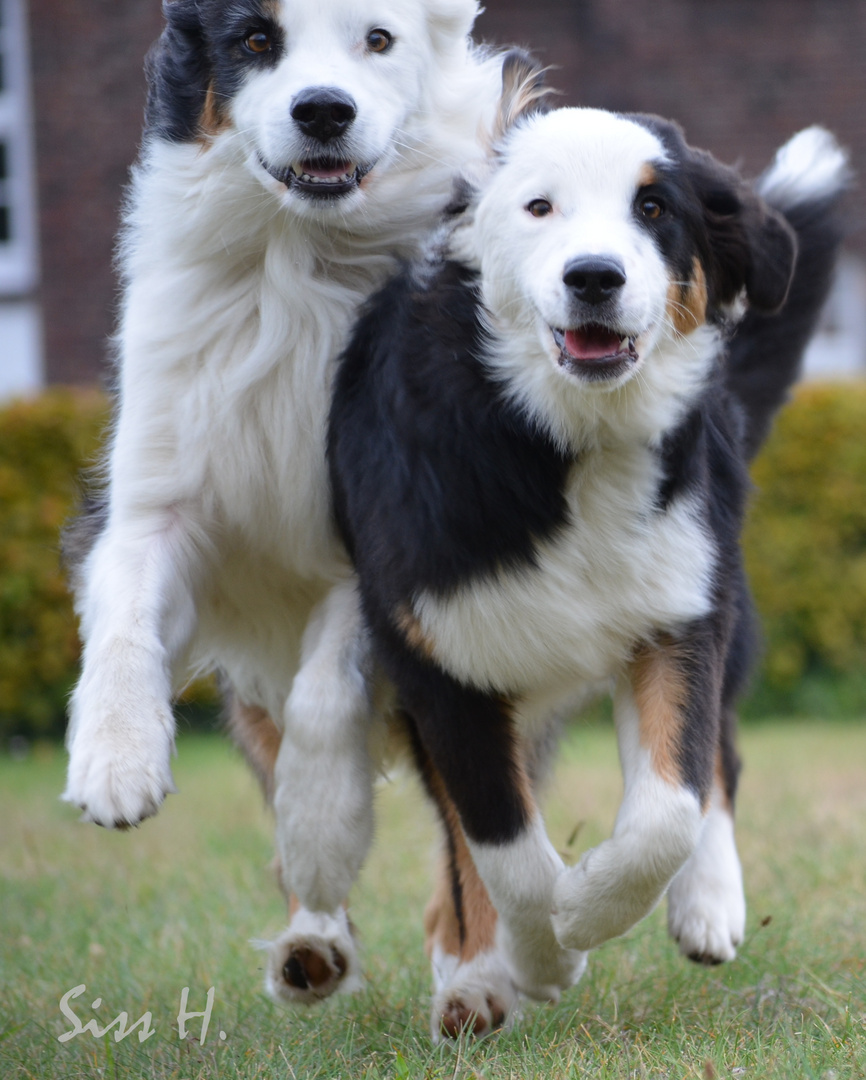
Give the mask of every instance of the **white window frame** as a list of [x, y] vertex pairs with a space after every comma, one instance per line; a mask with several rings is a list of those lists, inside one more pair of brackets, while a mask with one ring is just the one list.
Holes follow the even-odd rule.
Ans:
[[0, 95], [0, 138], [6, 145], [8, 179], [0, 182], [0, 199], [10, 210], [11, 239], [0, 243], [0, 297], [23, 296], [35, 288], [38, 278], [35, 182], [26, 0], [0, 0], [2, 19], [0, 26], [0, 51], [2, 55], [4, 83]]

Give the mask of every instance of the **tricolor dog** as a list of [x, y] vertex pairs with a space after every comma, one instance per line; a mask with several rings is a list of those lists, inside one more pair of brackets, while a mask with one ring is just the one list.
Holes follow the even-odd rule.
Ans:
[[[442, 981], [444, 1026], [496, 1024], [504, 1012], [484, 989], [491, 958], [506, 966], [520, 993], [551, 998], [579, 978], [587, 951], [631, 928], [668, 893], [669, 929], [683, 953], [706, 964], [729, 960], [744, 937], [745, 901], [732, 821], [738, 772], [734, 711], [753, 649], [750, 608], [738, 541], [748, 486], [746, 464], [786, 392], [828, 286], [838, 237], [835, 207], [848, 175], [845, 157], [826, 131], [810, 128], [788, 142], [755, 189], [707, 154], [689, 147], [674, 123], [583, 108], [545, 112], [537, 102], [537, 75], [516, 63], [491, 173], [470, 189], [427, 259], [411, 264], [374, 298], [354, 334], [336, 379], [329, 442], [336, 515], [358, 571], [364, 612], [379, 660], [411, 725], [418, 764], [446, 828], [458, 922], [465, 907], [468, 862], [477, 870], [499, 918], [482, 949], [464, 924], [461, 957], [478, 956], [477, 1017], [446, 1004], [455, 962], [434, 935], [433, 952]], [[573, 703], [606, 686], [612, 690], [625, 794], [610, 838], [566, 868], [548, 839], [533, 790], [547, 763], [552, 731]]]

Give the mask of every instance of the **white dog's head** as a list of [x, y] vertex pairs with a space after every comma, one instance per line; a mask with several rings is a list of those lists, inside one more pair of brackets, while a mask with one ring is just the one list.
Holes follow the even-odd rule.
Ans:
[[409, 147], [418, 119], [430, 113], [435, 82], [467, 62], [469, 32], [479, 7], [474, 0], [165, 0], [167, 26], [150, 59], [149, 132], [174, 142], [213, 138], [228, 133], [241, 142], [261, 182], [299, 212], [363, 204], [365, 189], [378, 173], [387, 172]]
[[703, 152], [688, 148], [678, 126], [654, 117], [618, 115], [591, 109], [534, 110], [531, 102], [499, 143], [497, 163], [477, 194], [466, 225], [455, 234], [455, 249], [480, 267], [484, 303], [506, 338], [517, 334], [564, 382], [607, 390], [627, 383], [665, 343], [680, 341], [708, 323], [718, 322], [742, 294], [759, 310], [776, 311], [784, 301], [793, 269], [796, 239], [781, 215], [768, 207], [738, 175]]

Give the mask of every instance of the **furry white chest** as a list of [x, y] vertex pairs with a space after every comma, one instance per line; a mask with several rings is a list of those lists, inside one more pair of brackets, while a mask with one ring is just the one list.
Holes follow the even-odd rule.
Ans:
[[478, 580], [445, 598], [425, 593], [416, 598], [415, 613], [437, 660], [458, 678], [473, 685], [516, 694], [569, 693], [613, 675], [642, 637], [705, 615], [709, 611], [714, 552], [696, 509], [686, 497], [678, 500], [663, 513], [654, 508], [660, 470], [654, 455], [646, 447], [625, 445], [592, 452], [573, 469], [566, 488], [571, 520], [556, 536], [537, 545], [537, 566], [499, 571], [495, 577]]

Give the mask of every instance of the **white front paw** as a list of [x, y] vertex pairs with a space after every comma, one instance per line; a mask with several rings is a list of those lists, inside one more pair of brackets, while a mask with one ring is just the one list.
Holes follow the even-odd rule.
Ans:
[[554, 889], [552, 923], [557, 940], [564, 947], [588, 950], [624, 933], [653, 909], [663, 894], [665, 881], [635, 875], [631, 878], [616, 872], [611, 873], [604, 853], [601, 848], [588, 851], [577, 865], [565, 871], [558, 879]]
[[567, 948], [560, 948], [548, 924], [544, 933], [523, 937], [518, 941], [502, 927], [500, 934], [500, 941], [511, 968], [513, 981], [519, 990], [528, 997], [542, 1001], [558, 1001], [561, 992], [576, 984], [585, 970], [587, 959], [585, 952]]
[[91, 821], [108, 828], [125, 828], [137, 824], [156, 813], [167, 794], [176, 792], [170, 765], [170, 758], [174, 747], [172, 714], [169, 705], [151, 701], [139, 703], [134, 713], [128, 708], [103, 709], [100, 715], [79, 715], [71, 726], [67, 783], [62, 799], [83, 809], [82, 821]]
[[678, 943], [681, 952], [694, 961], [705, 964], [716, 964], [733, 960], [744, 936], [746, 909], [739, 866], [726, 866], [727, 875], [718, 868], [688, 864], [670, 887], [668, 905], [668, 926], [670, 934]]
[[714, 964], [732, 960], [744, 936], [746, 911], [742, 873], [734, 837], [734, 826], [730, 811], [720, 794], [716, 793], [706, 819], [698, 847], [674, 879], [669, 890], [668, 925], [670, 934], [679, 944], [681, 952], [696, 962]]

